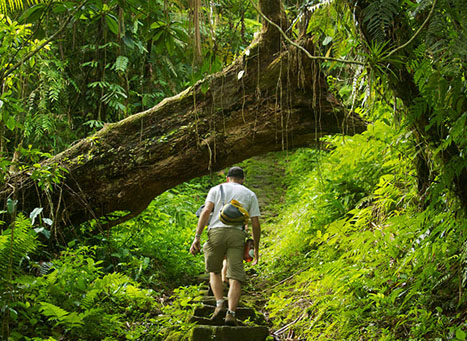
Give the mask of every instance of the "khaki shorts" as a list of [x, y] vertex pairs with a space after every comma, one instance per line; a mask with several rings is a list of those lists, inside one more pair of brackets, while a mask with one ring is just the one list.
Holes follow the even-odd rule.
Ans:
[[214, 228], [208, 230], [208, 240], [203, 247], [205, 258], [206, 270], [207, 272], [220, 273], [222, 269], [224, 257], [227, 259], [227, 278], [244, 282], [246, 279], [243, 263], [243, 257], [246, 233], [240, 230], [232, 228]]

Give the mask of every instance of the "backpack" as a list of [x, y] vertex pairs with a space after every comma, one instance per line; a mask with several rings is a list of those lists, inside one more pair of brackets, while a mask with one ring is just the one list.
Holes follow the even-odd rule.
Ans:
[[[196, 212], [196, 214], [195, 212], [197, 218], [199, 218], [203, 209], [204, 209], [205, 205], [206, 204], [204, 204], [200, 206]], [[212, 211], [207, 222], [207, 224], [208, 226], [210, 222], [212, 217]]]
[[220, 221], [227, 225], [241, 225], [248, 224], [249, 215], [248, 213], [237, 200], [233, 199], [229, 203], [225, 204], [224, 198], [224, 194], [223, 189], [221, 184], [220, 186], [222, 205], [220, 212]]
[[[220, 186], [221, 197], [222, 203], [222, 207], [220, 213], [220, 221], [227, 225], [243, 225], [248, 223], [249, 215], [248, 213], [237, 200], [232, 200], [225, 205], [224, 192], [221, 184]], [[203, 203], [196, 212], [196, 216], [199, 217], [205, 205]], [[212, 212], [207, 223], [209, 226], [212, 216]]]

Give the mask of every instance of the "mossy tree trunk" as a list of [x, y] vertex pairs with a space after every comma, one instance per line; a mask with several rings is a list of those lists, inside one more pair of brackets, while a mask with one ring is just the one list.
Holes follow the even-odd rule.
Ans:
[[[0, 193], [0, 199], [17, 198], [19, 209], [28, 212], [37, 207], [44, 207], [60, 229], [56, 229], [66, 239], [70, 238], [71, 227], [90, 219], [107, 217], [116, 211], [125, 211], [127, 215], [107, 224], [108, 227], [136, 216], [145, 208], [155, 196], [178, 184], [223, 168], [255, 155], [283, 149], [309, 145], [325, 134], [362, 132], [366, 124], [356, 116], [348, 114], [328, 89], [324, 75], [320, 72], [319, 65], [313, 62], [295, 48], [282, 46], [279, 32], [273, 27], [265, 24], [261, 33], [244, 54], [221, 72], [208, 77], [175, 96], [164, 100], [154, 107], [117, 123], [107, 125], [93, 136], [83, 139], [65, 151], [41, 164], [42, 169], [54, 169], [58, 166], [67, 169], [64, 179], [48, 191], [42, 191], [27, 170], [11, 176]], [[278, 23], [285, 23], [280, 7], [280, 1], [262, 1], [263, 12]], [[309, 41], [302, 41], [303, 46], [312, 52], [313, 48]]]

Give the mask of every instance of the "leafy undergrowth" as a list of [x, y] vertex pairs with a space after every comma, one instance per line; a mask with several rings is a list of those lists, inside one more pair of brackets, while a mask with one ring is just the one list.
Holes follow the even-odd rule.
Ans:
[[[248, 186], [257, 192], [265, 213], [260, 266], [246, 268], [251, 278], [244, 291], [244, 297], [250, 304], [263, 309], [275, 335], [278, 339], [335, 340], [425, 340], [466, 339], [465, 312], [466, 250], [465, 219], [452, 196], [443, 187], [443, 181], [434, 181], [425, 202], [419, 198], [413, 159], [416, 155], [411, 137], [378, 121], [360, 136], [328, 138], [328, 151], [302, 149], [295, 152], [272, 154], [242, 163], [247, 172]], [[59, 254], [50, 256], [41, 243], [50, 233], [37, 211], [28, 219], [21, 215], [17, 217], [14, 230], [5, 229], [0, 238], [0, 271], [8, 275], [0, 280], [2, 316], [2, 336], [14, 340], [162, 340], [168, 337], [186, 339], [192, 326], [188, 319], [200, 298], [200, 288], [192, 282], [203, 269], [203, 256], [192, 257], [188, 252], [196, 223], [195, 210], [203, 201], [209, 187], [222, 181], [222, 176], [192, 181], [169, 191], [157, 198], [140, 216], [105, 233], [72, 242]]]
[[430, 340], [465, 339], [467, 328], [465, 320], [466, 296], [464, 290], [466, 278], [466, 222], [451, 196], [435, 180], [427, 206], [423, 208], [417, 193], [415, 171], [413, 167], [414, 148], [410, 139], [382, 123], [378, 123], [369, 127], [365, 133], [344, 139], [337, 137], [329, 139], [332, 152], [301, 150], [290, 156], [287, 164], [287, 175], [284, 180], [288, 187], [286, 206], [274, 223], [267, 225], [269, 232], [264, 241], [261, 276], [267, 312], [276, 335], [279, 339], [366, 340]]
[[[192, 326], [188, 321], [194, 308], [201, 297], [198, 285], [193, 285], [197, 275], [203, 271], [202, 257], [193, 257], [188, 252], [196, 222], [195, 210], [204, 199], [207, 190], [218, 177], [205, 177], [177, 187], [156, 198], [142, 214], [133, 220], [115, 227], [108, 233], [72, 241], [58, 254], [51, 256], [41, 241], [50, 236], [50, 232], [37, 210], [28, 219], [20, 214], [17, 218], [13, 229], [6, 228], [0, 237], [0, 268], [2, 275], [0, 282], [0, 300], [2, 323], [2, 339], [20, 340], [163, 340], [170, 334], [185, 335]], [[82, 231], [89, 229], [91, 225], [82, 225]]]

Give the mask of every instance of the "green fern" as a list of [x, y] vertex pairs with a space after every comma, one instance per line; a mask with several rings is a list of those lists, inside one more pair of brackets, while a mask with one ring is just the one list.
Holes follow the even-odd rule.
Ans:
[[45, 135], [53, 134], [56, 130], [56, 121], [58, 120], [51, 115], [39, 113], [34, 115], [30, 113], [26, 116], [24, 127], [24, 133], [25, 137], [30, 138], [34, 141], [39, 141], [44, 138]]
[[124, 72], [126, 71], [128, 66], [129, 60], [127, 57], [123, 56], [118, 56], [115, 63], [112, 67], [112, 69], [118, 72]]
[[89, 291], [88, 291], [83, 299], [82, 298], [81, 305], [86, 309], [91, 309], [100, 292], [100, 290], [98, 289], [93, 289]]
[[414, 121], [418, 119], [427, 112], [428, 108], [428, 104], [423, 98], [419, 97], [418, 97], [414, 99], [414, 102], [410, 108], [410, 112], [409, 119]]
[[25, 218], [23, 214], [19, 214], [14, 224], [14, 228], [5, 230], [0, 237], [0, 273], [2, 273], [2, 277], [0, 280], [0, 288], [4, 285], [7, 280], [12, 278], [19, 273], [21, 261], [31, 252], [37, 248], [38, 242], [36, 241], [36, 237], [32, 232], [30, 220]]
[[84, 323], [83, 321], [82, 314], [78, 314], [74, 312], [69, 313], [69, 312], [53, 304], [45, 302], [41, 302], [40, 312], [50, 320], [56, 322], [57, 325], [64, 325], [69, 328], [81, 327]]
[[441, 63], [444, 69], [450, 73], [456, 73], [460, 69], [465, 69], [467, 57], [467, 2], [462, 0], [446, 1], [441, 0], [438, 7], [444, 9], [441, 11], [436, 11], [430, 20], [426, 34], [426, 44], [428, 49], [436, 61]]
[[392, 25], [392, 22], [395, 16], [398, 12], [400, 7], [397, 0], [375, 0], [366, 7], [363, 11], [363, 20], [366, 25], [371, 38], [379, 41], [383, 41], [387, 38], [389, 30]]

